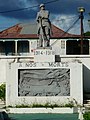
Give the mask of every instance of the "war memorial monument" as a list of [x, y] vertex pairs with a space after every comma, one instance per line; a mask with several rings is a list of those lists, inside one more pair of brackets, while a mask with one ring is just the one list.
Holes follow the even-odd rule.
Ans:
[[55, 51], [53, 51], [50, 43], [50, 37], [52, 33], [51, 24], [50, 20], [49, 19], [49, 11], [45, 10], [45, 5], [43, 4], [40, 5], [40, 10], [37, 14], [37, 18], [36, 19], [38, 28], [39, 46], [35, 49], [33, 53], [34, 57], [34, 62], [20, 62], [17, 58], [17, 61], [9, 62], [7, 64], [7, 75], [6, 98], [6, 106], [26, 105], [39, 104], [43, 104], [48, 103], [53, 104], [64, 105], [70, 101], [77, 101], [78, 104], [82, 105], [83, 103], [83, 80], [83, 75], [82, 70], [83, 72], [83, 67], [82, 63], [76, 61], [72, 62], [63, 62], [61, 61], [57, 62], [55, 57], [56, 55]]

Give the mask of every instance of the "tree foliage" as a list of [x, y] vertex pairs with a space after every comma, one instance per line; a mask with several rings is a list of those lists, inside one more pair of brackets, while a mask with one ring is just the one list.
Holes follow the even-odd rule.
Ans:
[[3, 85], [0, 85], [0, 99], [4, 101], [5, 101], [5, 95], [6, 91], [5, 93], [6, 89], [6, 85], [5, 84], [1, 84]]
[[85, 36], [90, 36], [90, 31], [86, 31], [88, 32], [84, 33]]

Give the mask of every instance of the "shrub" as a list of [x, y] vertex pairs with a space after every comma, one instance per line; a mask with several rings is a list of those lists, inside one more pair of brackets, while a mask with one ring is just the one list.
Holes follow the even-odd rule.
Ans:
[[64, 105], [66, 106], [64, 107], [70, 107], [70, 108], [74, 107], [74, 101], [70, 100], [72, 101], [70, 101]]
[[6, 85], [5, 84], [1, 84], [3, 85], [0, 85], [0, 99], [4, 101], [5, 101], [5, 95], [6, 91], [5, 93], [6, 89]]
[[90, 120], [90, 112], [88, 112], [83, 115], [84, 119], [85, 120]]
[[14, 107], [19, 108], [29, 108], [31, 106], [22, 104], [21, 105], [17, 105]]
[[70, 107], [70, 108], [74, 107], [74, 104], [70, 103], [67, 104], [66, 103], [64, 107]]

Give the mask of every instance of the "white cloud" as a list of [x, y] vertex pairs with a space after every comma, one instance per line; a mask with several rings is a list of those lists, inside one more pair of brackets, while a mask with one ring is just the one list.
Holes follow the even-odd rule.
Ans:
[[[73, 24], [78, 18], [78, 16], [72, 15], [51, 15], [53, 16], [52, 23], [58, 27], [64, 30], [65, 31], [67, 31]], [[80, 34], [80, 20], [67, 32], [74, 34]], [[88, 31], [90, 29], [87, 21], [89, 20], [85, 19], [84, 20], [84, 32]]]

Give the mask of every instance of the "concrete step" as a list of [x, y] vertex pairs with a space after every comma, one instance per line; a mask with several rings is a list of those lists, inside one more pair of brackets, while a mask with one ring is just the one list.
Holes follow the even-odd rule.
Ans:
[[90, 99], [86, 99], [88, 100], [84, 100], [85, 105], [86, 104], [90, 104]]
[[84, 107], [89, 108], [90, 108], [90, 104], [84, 104]]
[[90, 110], [90, 99], [86, 99], [85, 101], [84, 99], [84, 107], [88, 109], [86, 110]]

